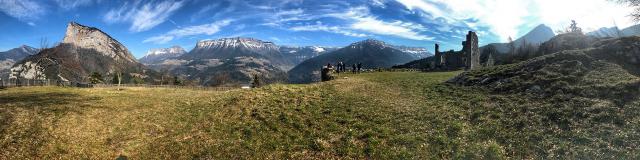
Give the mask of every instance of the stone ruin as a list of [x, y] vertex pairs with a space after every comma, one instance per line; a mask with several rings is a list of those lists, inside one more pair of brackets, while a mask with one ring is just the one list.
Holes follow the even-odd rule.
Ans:
[[480, 60], [480, 50], [478, 46], [478, 38], [475, 32], [469, 31], [466, 37], [466, 41], [462, 41], [463, 49], [460, 51], [456, 51], [452, 50], [445, 52], [440, 52], [438, 44], [435, 44], [435, 56], [431, 66], [435, 70], [455, 70], [463, 68], [466, 70], [476, 69], [481, 67]]

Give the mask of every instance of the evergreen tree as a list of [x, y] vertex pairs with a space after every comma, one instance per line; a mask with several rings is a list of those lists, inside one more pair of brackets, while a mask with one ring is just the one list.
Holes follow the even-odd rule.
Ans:
[[120, 75], [118, 74], [114, 74], [112, 80], [112, 84], [119, 84], [120, 79]]
[[174, 76], [174, 85], [181, 85], [182, 83], [178, 77], [179, 76]]
[[100, 73], [96, 72], [92, 72], [92, 73], [89, 78], [90, 82], [90, 83], [94, 84], [101, 83], [104, 81], [102, 75]]
[[253, 80], [251, 86], [252, 84], [252, 88], [257, 88], [261, 86], [261, 84], [262, 84], [260, 79], [258, 75], [256, 74], [253, 75]]

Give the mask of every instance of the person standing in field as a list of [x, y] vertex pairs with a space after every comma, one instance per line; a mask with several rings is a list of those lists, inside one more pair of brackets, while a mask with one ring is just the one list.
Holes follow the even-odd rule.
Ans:
[[356, 66], [355, 62], [352, 66], [352, 73], [354, 73], [355, 74], [357, 69]]
[[360, 73], [362, 68], [362, 63], [358, 63], [357, 66], [357, 73]]

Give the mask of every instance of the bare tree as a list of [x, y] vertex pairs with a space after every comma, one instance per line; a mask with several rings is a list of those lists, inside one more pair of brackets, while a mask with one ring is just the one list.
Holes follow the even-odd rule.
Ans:
[[508, 40], [509, 54], [515, 54], [515, 50], [516, 48], [515, 43], [511, 37], [509, 36]]
[[49, 48], [49, 44], [48, 39], [47, 37], [42, 37], [40, 40], [40, 44], [39, 48], [40, 46], [39, 50], [42, 51], [45, 49]]
[[634, 21], [639, 22], [640, 22], [640, 0], [610, 0], [612, 1], [627, 5], [630, 7], [634, 8], [633, 12], [628, 15], [632, 17]]

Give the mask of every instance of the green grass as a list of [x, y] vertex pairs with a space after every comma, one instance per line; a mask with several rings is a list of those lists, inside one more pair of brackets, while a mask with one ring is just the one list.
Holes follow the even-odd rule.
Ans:
[[[256, 90], [203, 91], [176, 89], [127, 88], [123, 91], [107, 88], [84, 89], [51, 87], [28, 87], [0, 90], [0, 159], [112, 159], [121, 156], [137, 159], [363, 159], [451, 159], [468, 158], [475, 159], [580, 157], [631, 157], [638, 153], [639, 140], [637, 111], [622, 112], [605, 104], [585, 104], [555, 100], [542, 100], [513, 95], [494, 95], [481, 88], [453, 86], [441, 83], [461, 72], [420, 73], [416, 72], [380, 72], [374, 73], [338, 75], [337, 80], [307, 85], [270, 85]], [[580, 119], [570, 111], [581, 108], [598, 113], [599, 118]], [[615, 118], [626, 118], [623, 124], [617, 124]], [[567, 125], [575, 128], [566, 130]]]

